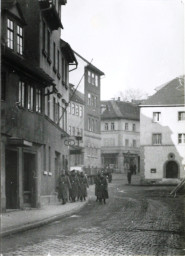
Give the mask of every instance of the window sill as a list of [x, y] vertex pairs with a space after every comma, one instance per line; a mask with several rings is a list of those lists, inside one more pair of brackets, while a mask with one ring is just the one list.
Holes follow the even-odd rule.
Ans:
[[49, 64], [50, 66], [52, 62], [50, 58], [51, 57], [47, 57], [47, 61]]
[[55, 67], [56, 66], [53, 66], [53, 70], [56, 75], [57, 71]]
[[59, 73], [57, 71], [57, 76], [60, 81], [61, 77]]
[[43, 56], [47, 58], [47, 53], [45, 49], [42, 49], [42, 52]]

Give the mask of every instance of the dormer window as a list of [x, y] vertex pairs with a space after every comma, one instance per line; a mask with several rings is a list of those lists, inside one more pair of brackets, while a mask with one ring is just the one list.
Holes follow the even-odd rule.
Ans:
[[12, 21], [9, 19], [7, 19], [7, 46], [11, 49], [15, 48], [14, 47], [14, 25], [13, 21]]

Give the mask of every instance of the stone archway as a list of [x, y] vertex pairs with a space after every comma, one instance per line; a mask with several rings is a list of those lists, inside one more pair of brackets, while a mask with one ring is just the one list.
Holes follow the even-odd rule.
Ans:
[[169, 161], [166, 163], [166, 171], [165, 169], [166, 173], [166, 178], [178, 178], [179, 174], [178, 176], [179, 172], [179, 168], [177, 162], [173, 160]]

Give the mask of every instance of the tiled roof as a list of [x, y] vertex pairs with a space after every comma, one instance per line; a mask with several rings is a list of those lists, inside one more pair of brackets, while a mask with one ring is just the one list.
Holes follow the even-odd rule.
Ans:
[[106, 110], [101, 114], [101, 119], [105, 120], [106, 119], [123, 119], [134, 120], [138, 120], [139, 122], [139, 109], [138, 105], [128, 102], [118, 101], [113, 100], [109, 101], [102, 101], [101, 104], [102, 105], [106, 106]]
[[70, 86], [70, 101], [71, 101], [82, 104], [83, 106], [84, 104], [84, 94], [83, 94], [77, 90], [75, 92], [75, 89], [73, 85], [71, 83]]
[[158, 87], [158, 91], [157, 92], [142, 103], [141, 106], [148, 105], [181, 105], [185, 104], [185, 93], [184, 88], [185, 90], [184, 83], [184, 76], [182, 76], [176, 78], [164, 85], [160, 87]]

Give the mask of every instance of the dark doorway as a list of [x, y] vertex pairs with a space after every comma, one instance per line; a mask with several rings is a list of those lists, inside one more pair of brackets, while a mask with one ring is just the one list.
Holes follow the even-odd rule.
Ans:
[[178, 178], [178, 164], [174, 161], [169, 161], [168, 163], [167, 161], [166, 168], [166, 178]]
[[16, 151], [6, 150], [5, 156], [6, 160], [5, 164], [6, 172], [6, 209], [17, 209], [18, 207], [18, 159], [18, 155]]
[[24, 202], [24, 206], [29, 207], [36, 207], [36, 180], [37, 176], [36, 169], [36, 158], [34, 154], [28, 153], [24, 153], [24, 160], [23, 179], [23, 187], [24, 195], [23, 193]]

